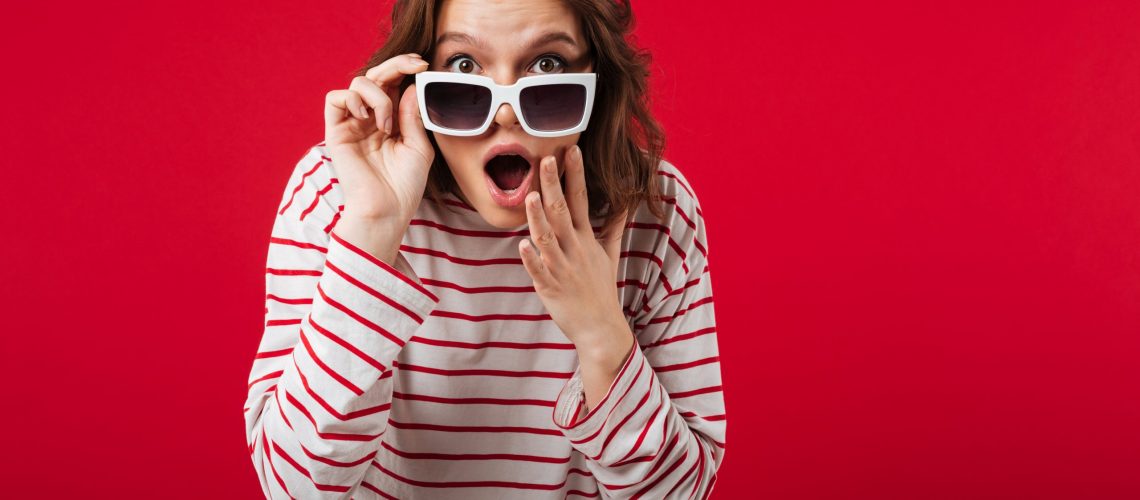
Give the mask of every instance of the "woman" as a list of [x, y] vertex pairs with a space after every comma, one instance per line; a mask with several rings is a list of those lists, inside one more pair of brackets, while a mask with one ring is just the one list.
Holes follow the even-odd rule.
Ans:
[[704, 226], [697, 198], [676, 168], [660, 158], [664, 140], [644, 101], [647, 56], [633, 51], [623, 39], [633, 21], [628, 3], [603, 0], [482, 2], [471, 0], [409, 0], [396, 3], [391, 36], [348, 87], [327, 94], [325, 138], [296, 165], [278, 210], [269, 247], [265, 331], [252, 368], [245, 416], [249, 452], [267, 497], [446, 498], [535, 498], [596, 497], [703, 498], [711, 491], [723, 454], [726, 428]]

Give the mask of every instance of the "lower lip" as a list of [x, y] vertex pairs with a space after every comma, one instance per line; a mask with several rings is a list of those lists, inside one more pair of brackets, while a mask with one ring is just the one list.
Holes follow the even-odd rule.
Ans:
[[484, 170], [484, 176], [492, 198], [497, 203], [501, 206], [507, 208], [516, 207], [522, 205], [529, 191], [529, 187], [535, 169], [532, 165], [519, 187], [511, 192], [505, 192], [499, 188], [488, 173]]

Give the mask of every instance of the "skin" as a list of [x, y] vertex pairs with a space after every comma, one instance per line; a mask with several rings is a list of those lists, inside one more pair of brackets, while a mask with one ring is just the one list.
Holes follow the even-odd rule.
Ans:
[[[400, 257], [399, 244], [421, 198], [435, 153], [418, 112], [416, 85], [408, 86], [401, 94], [397, 87], [404, 77], [427, 69], [476, 71], [502, 84], [511, 84], [519, 77], [538, 72], [592, 72], [578, 19], [557, 0], [525, 0], [495, 1], [446, 0], [441, 7], [438, 34], [457, 30], [486, 41], [483, 48], [449, 41], [436, 48], [434, 61], [422, 61], [417, 54], [402, 54], [389, 59], [353, 79], [348, 89], [330, 90], [325, 99], [325, 139], [345, 195], [345, 205], [333, 234], [392, 266]], [[509, 105], [502, 105], [485, 135], [474, 137], [436, 136], [436, 141], [462, 191], [462, 197], [491, 224], [504, 229], [528, 225], [532, 241], [520, 240], [519, 255], [554, 323], [577, 348], [587, 411], [600, 403], [636, 344], [618, 299], [616, 283], [621, 239], [627, 217], [618, 217], [595, 236], [589, 221], [585, 171], [577, 145], [578, 135], [541, 139], [525, 134]], [[528, 188], [527, 201], [521, 208], [505, 209], [490, 199], [481, 162], [489, 147], [502, 142], [517, 142], [541, 159], [540, 171]], [[555, 30], [566, 32], [574, 42], [531, 47], [530, 39]], [[460, 50], [471, 59], [457, 59], [445, 69], [443, 63]], [[546, 56], [559, 54], [566, 64]], [[565, 192], [559, 180], [565, 175]]]
[[[535, 289], [555, 323], [575, 346], [579, 357], [587, 410], [596, 406], [606, 394], [634, 346], [634, 339], [619, 301], [616, 284], [620, 246], [625, 216], [604, 228], [596, 238], [588, 217], [588, 203], [584, 168], [577, 144], [580, 134], [542, 139], [525, 134], [509, 104], [503, 104], [496, 112], [492, 125], [482, 136], [464, 137], [435, 134], [436, 142], [462, 192], [462, 198], [490, 224], [504, 229], [528, 224], [533, 242], [520, 240], [519, 255], [535, 284]], [[565, 72], [589, 72], [594, 69], [577, 15], [557, 0], [514, 0], [504, 1], [444, 0], [437, 22], [437, 33], [462, 32], [486, 42], [486, 48], [461, 41], [448, 40], [436, 47], [429, 70], [476, 73], [492, 77], [498, 84], [511, 84], [518, 78], [534, 74]], [[524, 206], [505, 208], [494, 202], [487, 188], [482, 158], [495, 143], [518, 142], [541, 159], [540, 172], [533, 177]], [[533, 47], [529, 41], [550, 31], [562, 31], [572, 36], [574, 44], [555, 42]], [[559, 54], [567, 65], [546, 55]], [[455, 54], [467, 55], [447, 63]], [[565, 193], [559, 179], [565, 174]]]
[[[574, 13], [557, 0], [445, 0], [438, 15], [435, 36], [449, 32], [466, 33], [487, 43], [486, 49], [462, 41], [446, 40], [435, 48], [429, 71], [450, 71], [488, 76], [500, 84], [511, 84], [521, 77], [549, 73], [592, 72], [593, 67], [580, 23]], [[577, 143], [580, 134], [549, 138], [532, 137], [523, 130], [511, 105], [503, 103], [498, 109], [488, 130], [480, 136], [464, 137], [435, 134], [436, 142], [461, 190], [461, 198], [477, 210], [488, 223], [499, 228], [513, 228], [527, 223], [525, 208], [521, 206], [505, 208], [494, 202], [486, 185], [483, 158], [492, 145], [515, 141], [540, 158], [551, 155], [562, 156], [569, 146]], [[575, 40], [574, 46], [558, 41], [531, 48], [531, 40], [545, 33], [554, 31], [566, 32]], [[564, 67], [552, 57], [541, 58], [550, 54], [561, 56], [568, 64]], [[527, 191], [538, 191], [539, 185], [536, 175]], [[457, 54], [465, 54], [467, 58], [454, 60], [447, 66], [448, 59]]]

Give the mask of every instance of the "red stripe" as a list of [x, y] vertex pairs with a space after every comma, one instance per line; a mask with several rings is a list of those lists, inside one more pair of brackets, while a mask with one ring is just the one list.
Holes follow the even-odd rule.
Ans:
[[[331, 415], [343, 421], [351, 420], [360, 417], [386, 411], [390, 409], [391, 403], [385, 403], [372, 407], [354, 411], [344, 414], [340, 413], [315, 392], [308, 383], [308, 379], [306, 378], [294, 359], [294, 366], [305, 390], [315, 401]], [[313, 421], [315, 427], [316, 422], [307, 411], [303, 411], [309, 419]], [[288, 393], [287, 397], [292, 397]]]
[[506, 460], [545, 463], [568, 463], [572, 457], [551, 457], [527, 455], [498, 453], [492, 454], [456, 454], [413, 452], [402, 451], [395, 448], [387, 442], [381, 442], [382, 446], [397, 455], [404, 458], [415, 459], [446, 460], [451, 461], [474, 460]]
[[529, 229], [517, 231], [493, 231], [471, 230], [451, 227], [441, 223], [430, 220], [418, 219], [412, 219], [408, 225], [432, 227], [448, 233], [473, 237], [508, 238], [522, 236], [529, 236]]
[[645, 494], [650, 491], [662, 480], [674, 471], [687, 457], [687, 451], [659, 476], [657, 478], [640, 490], [631, 498], [635, 499], [640, 498]]
[[311, 304], [313, 299], [309, 298], [282, 298], [272, 294], [266, 294], [266, 301], [270, 300], [278, 302], [285, 304], [298, 305]]
[[270, 244], [277, 244], [293, 246], [300, 248], [317, 250], [323, 253], [327, 253], [327, 248], [310, 243], [298, 241], [290, 239], [278, 237], [270, 237]]
[[495, 433], [508, 432], [558, 436], [563, 436], [561, 432], [555, 429], [547, 429], [517, 426], [458, 426], [437, 424], [419, 423], [403, 423], [389, 417], [389, 425], [396, 428], [414, 430], [426, 430], [446, 432], [486, 432]]
[[655, 367], [655, 371], [662, 372], [681, 370], [693, 367], [717, 362], [719, 360], [719, 356], [713, 356], [711, 357], [705, 358], [689, 362], [670, 365], [659, 366]]
[[565, 486], [566, 481], [556, 484], [542, 484], [504, 481], [427, 481], [415, 480], [401, 476], [385, 468], [377, 462], [373, 460], [372, 465], [388, 475], [402, 482], [416, 486], [438, 488], [469, 487], [495, 487], [536, 490], [558, 490]]
[[648, 229], [655, 230], [663, 234], [667, 240], [669, 245], [681, 259], [682, 266], [686, 274], [690, 271], [687, 265], [687, 253], [673, 240], [670, 228], [661, 224], [637, 222], [631, 222], [627, 227], [634, 229]]
[[647, 349], [671, 343], [712, 333], [715, 333], [717, 327], [713, 326], [704, 328], [691, 332], [677, 335], [656, 341], [643, 347], [643, 349]]
[[[673, 482], [673, 486], [665, 495], [666, 499], [692, 474], [703, 461], [703, 456], [698, 454], [698, 459], [680, 478]], [[699, 483], [699, 479], [695, 482]]]
[[704, 448], [699, 437], [695, 439], [698, 449], [698, 453], [699, 459], [697, 467], [698, 467], [698, 475], [696, 481], [694, 481], [694, 487], [688, 498], [692, 498], [700, 488], [703, 477], [705, 458]]
[[411, 279], [395, 268], [356, 246], [344, 240], [333, 232], [330, 237], [343, 246], [376, 265], [410, 285], [429, 297], [437, 303], [440, 299], [422, 286]]
[[309, 478], [317, 490], [324, 491], [347, 492], [351, 487], [317, 483], [313, 478], [307, 469], [306, 469], [288, 455], [276, 442], [272, 442], [273, 449], [283, 458], [288, 462], [296, 469], [308, 478]]
[[357, 441], [370, 441], [382, 436], [383, 432], [373, 435], [350, 434], [336, 433], [324, 433], [319, 430], [320, 428], [311, 413], [291, 394], [286, 391], [286, 397], [289, 402], [308, 419], [313, 426], [315, 432], [321, 439], [330, 440]]
[[279, 215], [283, 215], [284, 213], [292, 203], [296, 195], [302, 188], [304, 184], [304, 180], [318, 169], [322, 165], [323, 161], [318, 161], [312, 168], [303, 175], [291, 194], [288, 201], [279, 211]]
[[421, 280], [425, 285], [429, 285], [437, 287], [448, 288], [460, 291], [466, 294], [489, 293], [530, 293], [535, 292], [534, 286], [498, 286], [476, 287], [466, 287], [449, 282], [435, 279], [421, 278]]
[[679, 414], [686, 418], [699, 418], [708, 421], [721, 421], [726, 420], [726, 415], [724, 414], [705, 416], [698, 415], [693, 412], [683, 412]]
[[287, 355], [292, 352], [293, 348], [292, 347], [288, 348], [274, 351], [270, 351], [258, 352], [254, 359], [262, 359], [282, 356]]
[[435, 403], [459, 405], [480, 404], [511, 406], [516, 405], [548, 407], [553, 408], [556, 402], [551, 401], [532, 399], [512, 399], [480, 397], [466, 398], [450, 398], [435, 396], [416, 394], [403, 393], [393, 391], [393, 398], [406, 400], [431, 402]]
[[365, 481], [362, 481], [361, 485], [370, 490], [376, 493], [381, 496], [387, 500], [397, 500], [399, 499], [386, 493], [380, 490], [376, 487]]
[[283, 479], [276, 470], [269, 452], [269, 442], [265, 433], [263, 431], [263, 452], [268, 463], [275, 477], [282, 489], [292, 499], [294, 498], [288, 490]]
[[658, 169], [657, 174], [672, 178], [679, 185], [695, 200], [696, 197], [692, 190], [676, 175], [670, 172], [659, 170]]
[[[625, 416], [608, 434], [601, 445], [599, 453], [594, 458], [594, 460], [599, 460], [603, 454], [605, 449], [618, 434], [620, 430], [642, 407], [649, 399], [649, 398], [655, 391], [657, 378], [649, 376], [649, 386], [645, 393], [632, 410], [628, 411]], [[631, 382], [631, 386], [637, 383], [639, 379], [635, 377], [634, 381]]]
[[[613, 467], [619, 467], [627, 464], [626, 460], [634, 454], [641, 446], [649, 430], [662, 412], [665, 400], [663, 398], [659, 400], [657, 408], [654, 411], [649, 421], [643, 427], [637, 439], [628, 452], [613, 464]], [[632, 463], [635, 461], [631, 461], [627, 463]]]
[[[629, 488], [643, 483], [651, 477], [658, 468], [664, 463], [663, 459], [655, 461], [649, 470], [642, 479], [630, 483], [619, 485], [602, 484], [607, 490], [615, 490]], [[673, 435], [673, 437], [660, 453], [656, 455], [663, 458], [668, 457], [673, 448], [678, 444], [680, 436], [680, 431]]]
[[402, 312], [417, 323], [422, 323], [423, 319], [417, 314], [402, 304], [398, 302], [349, 275], [331, 262], [326, 262], [327, 268], [331, 270], [353, 285], [369, 294], [379, 299], [395, 309]]
[[281, 275], [284, 276], [321, 276], [323, 271], [317, 270], [309, 270], [287, 269], [266, 268], [267, 274]]
[[[588, 412], [586, 416], [579, 420], [573, 421], [567, 426], [563, 426], [555, 419], [554, 424], [563, 429], [567, 430], [576, 428], [584, 422], [590, 419], [601, 407], [605, 406], [607, 400], [612, 394], [608, 392], [596, 406]], [[616, 380], [620, 379], [628, 370], [637, 354], [636, 352], [631, 352], [626, 361], [615, 377]], [[645, 365], [645, 362], [641, 362], [637, 373], [634, 377], [635, 381]], [[586, 442], [594, 436], [590, 436], [584, 440], [576, 442], [579, 443]], [[632, 384], [626, 390], [626, 394], [632, 388]], [[593, 434], [596, 435], [602, 429], [600, 428]], [[557, 399], [561, 399], [561, 390], [560, 392]], [[584, 405], [584, 399], [579, 402]], [[552, 421], [554, 418], [552, 412]], [[611, 407], [611, 414], [613, 410]]]
[[722, 390], [722, 385], [716, 385], [718, 386], [713, 386], [694, 390], [675, 393], [671, 393], [669, 394], [672, 399], [677, 399], [703, 394], [709, 393], [718, 392]]
[[[344, 313], [358, 322], [383, 336], [401, 348], [406, 342], [377, 324], [365, 318], [341, 303], [328, 297], [319, 283], [317, 289], [319, 295], [325, 302]], [[377, 362], [376, 364], [382, 371], [387, 370]]]
[[311, 314], [308, 316], [310, 325], [321, 334], [328, 338], [379, 370], [380, 372], [384, 372], [388, 370], [381, 362], [365, 353], [353, 345], [322, 326], [316, 323]]
[[571, 343], [530, 342], [532, 343], [516, 342], [494, 341], [475, 343], [435, 339], [414, 336], [408, 341], [412, 342], [441, 347], [446, 347], [466, 349], [501, 348], [516, 349], [542, 349], [573, 350], [577, 348]]
[[570, 372], [528, 371], [517, 371], [482, 369], [446, 369], [406, 364], [398, 362], [394, 362], [395, 367], [402, 370], [421, 372], [449, 376], [497, 376], [519, 378], [537, 377], [538, 378], [547, 378], [568, 379], [574, 374]]
[[293, 427], [290, 421], [286, 416], [280, 401], [279, 396], [282, 391], [274, 391], [273, 395], [279, 415], [286, 424], [289, 429], [293, 430]]
[[291, 319], [282, 319], [270, 320], [265, 323], [267, 327], [283, 326], [294, 325], [299, 325], [303, 319], [300, 318], [295, 318]]
[[552, 319], [549, 314], [512, 314], [498, 313], [479, 315], [473, 315], [450, 311], [433, 310], [430, 314], [432, 316], [464, 320], [473, 322], [477, 322], [499, 320], [524, 321], [548, 321]]
[[331, 377], [359, 396], [363, 394], [364, 391], [328, 366], [319, 358], [311, 346], [303, 329], [300, 333], [300, 339], [310, 357], [315, 363]]
[[339, 183], [339, 179], [335, 178], [332, 178], [327, 186], [318, 191], [310, 205], [301, 213], [300, 220], [304, 220], [305, 217], [315, 209], [318, 203], [325, 194], [332, 188], [333, 184]]
[[655, 317], [643, 325], [640, 326], [644, 327], [650, 324], [665, 323], [669, 323], [681, 316], [682, 316], [695, 308], [705, 304], [713, 304], [713, 296], [709, 296], [691, 303], [685, 308], [670, 316]]
[[578, 490], [569, 490], [566, 495], [568, 497], [574, 495], [582, 496], [592, 498], [599, 496], [599, 492], [595, 491], [596, 492], [585, 492]]
[[279, 377], [283, 374], [283, 370], [279, 370], [267, 374], [252, 381], [247, 385], [247, 390], [252, 389], [253, 386], [259, 382], [270, 379], [274, 379]]
[[331, 233], [331, 232], [335, 227], [338, 221], [341, 216], [341, 211], [343, 211], [343, 205], [341, 205], [338, 211], [333, 216], [329, 224], [324, 228], [323, 232], [327, 234]]
[[309, 458], [335, 467], [348, 468], [357, 466], [373, 459], [378, 451], [373, 451], [360, 459], [350, 462], [345, 462], [337, 461], [321, 456], [314, 454], [302, 445], [300, 445], [303, 451]]
[[413, 253], [427, 255], [445, 259], [460, 264], [475, 266], [481, 266], [502, 264], [515, 265], [522, 265], [521, 258], [503, 258], [481, 259], [469, 259], [452, 256], [440, 251], [431, 249], [414, 247], [407, 245], [401, 245], [399, 250]]

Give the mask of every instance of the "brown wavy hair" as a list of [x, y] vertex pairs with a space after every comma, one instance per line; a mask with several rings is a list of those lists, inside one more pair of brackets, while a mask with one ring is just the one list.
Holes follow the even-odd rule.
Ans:
[[[650, 112], [648, 82], [651, 54], [636, 47], [629, 32], [635, 26], [630, 0], [563, 0], [581, 20], [594, 70], [598, 75], [594, 107], [586, 130], [581, 133], [578, 143], [582, 151], [591, 217], [604, 217], [608, 222], [628, 208], [631, 215], [642, 201], [647, 201], [650, 212], [660, 220], [664, 220], [657, 167], [663, 156], [665, 137], [661, 127]], [[442, 0], [397, 0], [392, 9], [391, 22], [382, 45], [357, 72], [355, 76], [363, 76], [367, 70], [390, 58], [407, 53], [417, 53], [429, 60], [433, 57], [436, 19]], [[442, 194], [448, 192], [458, 195], [458, 185], [443, 159], [433, 135], [429, 130], [429, 137], [436, 151], [424, 195], [442, 205]], [[415, 79], [408, 75], [400, 85], [400, 95]]]

